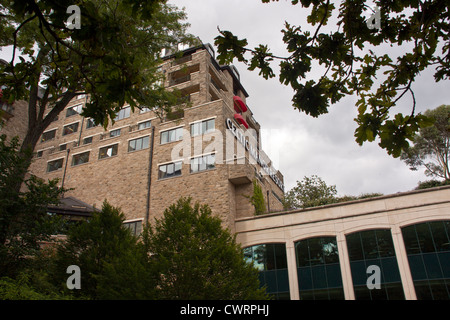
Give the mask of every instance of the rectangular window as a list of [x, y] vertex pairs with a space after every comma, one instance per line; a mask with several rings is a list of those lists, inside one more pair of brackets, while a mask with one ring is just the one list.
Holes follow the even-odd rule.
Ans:
[[110, 131], [110, 137], [116, 137], [120, 136], [121, 132], [121, 129], [118, 129]]
[[92, 135], [91, 137], [87, 137], [83, 139], [83, 144], [88, 144], [92, 143], [93, 139]]
[[89, 162], [89, 158], [90, 152], [89, 151], [82, 153], [74, 155], [73, 154], [72, 162], [72, 166], [75, 166], [83, 164]]
[[117, 155], [118, 151], [118, 144], [113, 145], [100, 148], [99, 153], [99, 159], [103, 159], [111, 157]]
[[193, 158], [191, 159], [190, 168], [190, 172], [193, 173], [207, 170], [214, 169], [215, 167], [215, 154], [209, 154], [211, 155], [206, 155], [198, 157]]
[[94, 120], [95, 119], [89, 118], [87, 119], [86, 120], [86, 129], [90, 129], [91, 128], [96, 127]]
[[56, 129], [52, 130], [51, 130], [43, 133], [42, 135], [41, 142], [47, 142], [45, 141], [53, 140], [55, 138], [56, 134]]
[[172, 177], [179, 176], [181, 175], [182, 163], [180, 160], [179, 162], [177, 162], [161, 165], [159, 166], [158, 179], [163, 179]]
[[206, 134], [214, 131], [215, 129], [215, 119], [211, 119], [199, 122], [198, 122], [191, 124], [191, 136], [201, 135], [202, 134]]
[[116, 116], [114, 120], [116, 121], [124, 119], [130, 117], [131, 107], [126, 107], [122, 109], [121, 109], [117, 115]]
[[170, 143], [168, 142], [178, 141], [183, 139], [183, 128], [180, 127], [180, 128], [173, 129], [162, 132], [161, 133], [161, 144]]
[[135, 139], [129, 141], [128, 146], [128, 152], [130, 152], [145, 149], [149, 147], [149, 136], [145, 136], [147, 137], [143, 137]]
[[66, 117], [69, 117], [80, 114], [82, 111], [82, 104], [74, 106], [73, 107], [69, 107], [66, 112]]
[[63, 145], [59, 145], [59, 151], [63, 151], [67, 149], [67, 144], [61, 144]]
[[63, 136], [71, 134], [77, 132], [78, 130], [79, 123], [78, 122], [76, 123], [72, 123], [74, 124], [67, 125], [63, 127], [63, 132], [62, 134]]
[[62, 169], [63, 163], [63, 158], [55, 160], [51, 161], [50, 160], [47, 164], [47, 172], [51, 172], [56, 171]]
[[151, 120], [149, 120], [144, 122], [138, 123], [138, 130], [147, 129], [145, 128], [150, 128], [151, 126]]
[[141, 107], [140, 110], [140, 114], [148, 112], [150, 112], [152, 109], [148, 107]]

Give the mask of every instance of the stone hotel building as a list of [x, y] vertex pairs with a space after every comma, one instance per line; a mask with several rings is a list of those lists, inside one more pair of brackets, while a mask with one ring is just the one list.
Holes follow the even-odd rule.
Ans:
[[106, 198], [112, 205], [121, 207], [127, 218], [127, 223], [138, 229], [146, 222], [162, 215], [163, 211], [181, 196], [191, 196], [193, 200], [210, 205], [212, 211], [220, 217], [226, 227], [234, 231], [234, 219], [253, 214], [254, 210], [249, 198], [253, 193], [254, 179], [262, 187], [268, 211], [282, 211], [283, 175], [271, 166], [271, 161], [262, 150], [259, 132], [260, 127], [245, 102], [248, 95], [240, 81], [238, 71], [232, 66], [221, 66], [216, 62], [211, 45], [203, 45], [183, 51], [182, 56], [166, 55], [160, 69], [165, 75], [165, 87], [180, 90], [182, 104], [172, 112], [159, 117], [151, 110], [147, 108], [133, 112], [126, 105], [118, 114], [115, 123], [105, 131], [103, 127], [94, 125], [91, 119], [82, 117], [80, 113], [88, 97], [79, 96], [71, 102], [63, 113], [46, 129], [36, 149], [36, 158], [31, 168], [33, 173], [46, 179], [59, 178], [66, 188], [74, 188], [65, 194], [100, 208]]
[[[158, 118], [153, 111], [144, 107], [132, 113], [129, 107], [123, 108], [117, 116], [115, 124], [106, 131], [79, 115], [87, 98], [82, 96], [74, 100], [45, 131], [35, 151], [36, 157], [31, 169], [33, 173], [45, 179], [60, 178], [65, 188], [75, 188], [67, 192], [64, 204], [69, 211], [81, 211], [83, 204], [99, 207], [106, 198], [113, 206], [120, 206], [127, 217], [126, 224], [138, 233], [144, 223], [160, 216], [166, 208], [181, 196], [191, 196], [194, 201], [209, 204], [212, 210], [234, 234], [244, 249], [245, 258], [259, 268], [261, 282], [276, 299], [310, 300], [327, 299], [439, 300], [450, 299], [450, 186], [414, 191], [307, 209], [282, 212], [283, 175], [273, 167], [269, 158], [264, 154], [259, 133], [260, 127], [246, 103], [247, 94], [234, 67], [217, 65], [211, 45], [204, 45], [184, 50], [182, 56], [166, 55], [161, 66], [166, 87], [180, 89], [184, 107]], [[21, 136], [27, 115], [25, 102], [17, 102], [13, 105], [0, 104], [6, 124], [0, 131]], [[254, 181], [262, 187], [268, 214], [256, 216], [249, 198], [252, 194]]]

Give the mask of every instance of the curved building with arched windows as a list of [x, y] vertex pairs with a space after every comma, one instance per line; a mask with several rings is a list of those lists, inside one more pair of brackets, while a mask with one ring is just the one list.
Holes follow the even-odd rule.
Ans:
[[430, 189], [410, 192], [313, 208], [238, 219], [236, 223], [237, 240], [243, 245], [246, 259], [253, 261], [260, 271], [260, 282], [266, 286], [268, 292], [278, 299], [294, 299], [313, 300], [326, 299], [371, 300], [381, 299], [386, 300], [450, 300], [450, 186]]

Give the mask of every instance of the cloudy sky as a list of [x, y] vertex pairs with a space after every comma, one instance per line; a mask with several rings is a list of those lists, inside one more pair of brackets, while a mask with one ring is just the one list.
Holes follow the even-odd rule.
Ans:
[[[353, 119], [357, 116], [354, 97], [347, 97], [329, 109], [329, 113], [318, 118], [314, 118], [293, 109], [291, 102], [292, 90], [279, 82], [277, 77], [267, 81], [256, 72], [247, 71], [245, 65], [235, 62], [240, 74], [242, 83], [249, 95], [247, 102], [255, 117], [263, 129], [263, 148], [284, 175], [286, 191], [293, 187], [297, 180], [302, 180], [304, 176], [319, 175], [328, 185], [336, 185], [339, 195], [357, 195], [375, 192], [387, 194], [412, 190], [416, 187], [418, 182], [430, 179], [423, 174], [423, 170], [416, 172], [412, 171], [401, 161], [390, 156], [374, 142], [365, 144], [361, 147], [355, 142], [354, 135], [356, 124]], [[264, 4], [259, 0], [188, 0], [168, 0], [180, 8], [184, 7], [191, 25], [189, 31], [200, 38], [205, 43], [214, 43], [214, 39], [218, 34], [217, 28], [230, 31], [240, 38], [247, 38], [250, 47], [254, 47], [261, 43], [269, 46], [275, 55], [286, 56], [281, 30], [286, 20], [292, 25], [300, 25], [307, 27], [306, 20], [307, 12], [298, 5], [294, 6], [287, 0]], [[450, 104], [450, 82], [434, 83], [432, 71], [423, 74], [414, 85], [418, 111], [435, 108], [442, 104]], [[407, 96], [394, 111], [410, 113], [411, 100]]]

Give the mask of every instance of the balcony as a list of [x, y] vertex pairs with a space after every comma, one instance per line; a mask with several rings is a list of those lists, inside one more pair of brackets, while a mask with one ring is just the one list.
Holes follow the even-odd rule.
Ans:
[[237, 185], [247, 184], [252, 183], [253, 180], [255, 176], [255, 169], [252, 165], [248, 164], [248, 159], [246, 159], [246, 163], [244, 164], [240, 164], [240, 161], [233, 161], [233, 163], [228, 163], [228, 179], [232, 184]]

